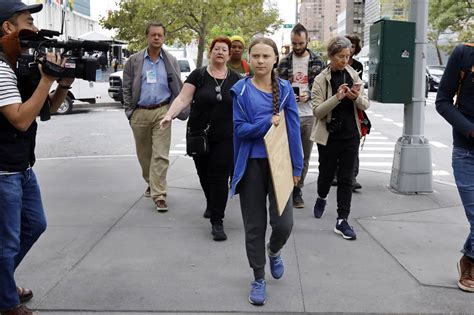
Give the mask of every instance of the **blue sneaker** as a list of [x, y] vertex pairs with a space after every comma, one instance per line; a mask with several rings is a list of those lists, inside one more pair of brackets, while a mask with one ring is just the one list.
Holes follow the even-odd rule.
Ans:
[[314, 214], [315, 218], [321, 218], [325, 210], [326, 202], [326, 200], [318, 197], [315, 203], [314, 208]]
[[342, 236], [344, 239], [349, 240], [355, 240], [356, 238], [356, 234], [353, 229], [353, 227], [348, 224], [347, 219], [342, 219], [342, 221], [338, 224], [337, 222], [334, 230], [334, 232]]
[[269, 259], [271, 273], [274, 279], [279, 279], [283, 276], [284, 272], [284, 267], [283, 260], [282, 260], [280, 252], [277, 254], [272, 254], [269, 248], [269, 243], [267, 243], [267, 251]]
[[264, 305], [266, 300], [266, 283], [264, 279], [259, 279], [251, 282], [251, 287], [249, 295], [249, 302], [254, 305], [259, 306]]

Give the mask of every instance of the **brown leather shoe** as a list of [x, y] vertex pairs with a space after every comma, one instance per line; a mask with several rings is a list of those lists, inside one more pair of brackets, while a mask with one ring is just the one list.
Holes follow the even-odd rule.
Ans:
[[458, 287], [462, 290], [468, 292], [474, 292], [474, 263], [466, 256], [464, 254], [458, 263], [458, 270], [459, 274]]
[[16, 287], [17, 291], [20, 301], [20, 303], [24, 303], [32, 299], [33, 298], [33, 294], [32, 290], [20, 287]]
[[4, 311], [1, 312], [1, 315], [33, 315], [34, 313], [24, 305], [20, 305], [16, 307], [16, 308]]
[[155, 199], [157, 200], [154, 200], [157, 212], [166, 212], [168, 211], [168, 207], [166, 202], [165, 200], [161, 200]]

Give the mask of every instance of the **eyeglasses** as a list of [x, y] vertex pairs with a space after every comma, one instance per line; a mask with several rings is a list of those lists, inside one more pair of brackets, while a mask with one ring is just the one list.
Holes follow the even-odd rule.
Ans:
[[220, 87], [219, 85], [215, 87], [215, 92], [217, 93], [216, 98], [218, 102], [222, 101], [223, 97], [222, 96], [221, 89], [221, 85]]

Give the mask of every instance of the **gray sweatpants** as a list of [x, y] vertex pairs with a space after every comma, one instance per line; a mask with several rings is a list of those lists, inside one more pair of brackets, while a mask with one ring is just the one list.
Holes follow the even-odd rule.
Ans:
[[269, 246], [272, 253], [278, 253], [287, 241], [291, 233], [293, 225], [293, 209], [291, 198], [289, 198], [282, 215], [278, 216], [276, 201], [268, 161], [267, 159], [249, 159], [246, 170], [242, 179], [238, 186], [238, 191], [240, 195], [240, 199], [241, 209], [245, 232], [246, 251], [250, 266], [253, 270], [255, 279], [264, 278], [265, 272], [266, 257], [265, 236], [267, 225], [267, 196], [269, 201], [269, 205], [270, 225], [272, 229]]

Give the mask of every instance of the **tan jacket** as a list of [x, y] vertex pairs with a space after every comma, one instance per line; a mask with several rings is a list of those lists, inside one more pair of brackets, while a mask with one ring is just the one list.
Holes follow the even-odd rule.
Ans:
[[[331, 78], [331, 72], [330, 67], [326, 67], [315, 79], [311, 93], [311, 103], [313, 111], [313, 115], [316, 117], [312, 132], [310, 139], [314, 142], [326, 146], [329, 135], [329, 133], [326, 128], [326, 122], [330, 121], [331, 117], [332, 111], [340, 102], [334, 94], [332, 97]], [[369, 106], [368, 98], [363, 88], [361, 88], [359, 96], [354, 102], [354, 117], [355, 118], [360, 135], [361, 131], [360, 122], [358, 118], [356, 107], [362, 110], [366, 110]], [[354, 83], [361, 81], [356, 71], [348, 65], [345, 69], [350, 75]], [[331, 96], [326, 100], [326, 95]]]
[[[143, 66], [145, 53], [146, 49], [132, 55], [128, 60], [125, 65], [123, 73], [123, 82], [122, 86], [123, 90], [123, 96], [126, 116], [129, 120], [137, 106], [141, 91], [141, 77]], [[168, 83], [171, 93], [170, 105], [174, 99], [180, 92], [183, 85], [180, 76], [181, 75], [179, 65], [177, 59], [165, 50], [162, 47], [161, 52], [164, 59], [165, 68], [167, 73]]]

